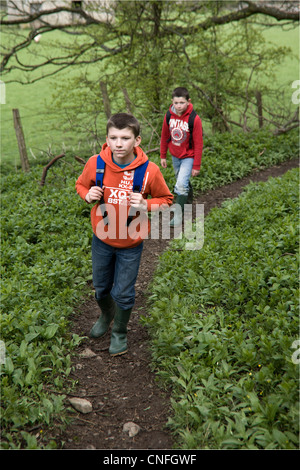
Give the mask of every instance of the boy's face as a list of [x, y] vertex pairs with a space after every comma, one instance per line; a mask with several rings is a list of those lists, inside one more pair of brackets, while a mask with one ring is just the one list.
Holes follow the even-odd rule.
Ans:
[[130, 163], [134, 158], [134, 147], [138, 147], [141, 141], [141, 136], [135, 137], [133, 132], [130, 128], [118, 129], [114, 127], [110, 127], [106, 139], [106, 143], [110, 148], [113, 154], [114, 159], [117, 163], [122, 164]]
[[180, 116], [186, 111], [188, 106], [191, 101], [190, 98], [188, 101], [186, 98], [182, 97], [174, 97], [172, 100], [173, 105], [175, 109], [176, 114], [179, 116]]

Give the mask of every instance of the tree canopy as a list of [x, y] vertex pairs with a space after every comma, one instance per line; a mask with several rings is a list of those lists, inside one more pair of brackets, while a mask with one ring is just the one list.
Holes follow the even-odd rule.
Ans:
[[[134, 1], [93, 2], [56, 2], [58, 7], [36, 11], [25, 11], [19, 2], [9, 2], [15, 5], [16, 16], [2, 14], [2, 23], [7, 38], [1, 45], [1, 67], [3, 76], [10, 80], [10, 72], [19, 71], [18, 80], [27, 83], [55, 74], [71, 67], [77, 67], [79, 72], [69, 85], [69, 97], [74, 92], [78, 100], [69, 100], [70, 114], [74, 114], [76, 105], [80, 109], [82, 102], [88, 103], [94, 119], [100, 108], [106, 116], [111, 112], [110, 97], [114, 97], [113, 111], [125, 106], [131, 111], [138, 111], [144, 116], [150, 115], [160, 114], [168, 101], [171, 89], [176, 86], [182, 85], [192, 90], [203, 118], [209, 121], [214, 131], [231, 131], [233, 126], [248, 131], [253, 127], [250, 123], [254, 116], [260, 127], [263, 123], [272, 123], [278, 133], [298, 125], [298, 113], [280, 102], [278, 90], [273, 87], [273, 69], [288, 53], [288, 47], [272, 47], [266, 44], [259, 26], [266, 28], [278, 25], [289, 29], [299, 25], [299, 2], [223, 1]], [[38, 35], [44, 36], [54, 31], [61, 31], [59, 44], [49, 41], [48, 54], [44, 50], [40, 53], [31, 47]], [[61, 21], [57, 21], [57, 14], [68, 13]], [[278, 106], [274, 113], [274, 98]], [[98, 14], [101, 8], [102, 16]]]

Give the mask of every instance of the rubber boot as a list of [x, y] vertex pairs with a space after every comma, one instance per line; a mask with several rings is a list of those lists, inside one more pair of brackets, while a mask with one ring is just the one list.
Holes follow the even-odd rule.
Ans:
[[187, 202], [188, 196], [186, 195], [177, 195], [176, 202], [179, 206], [176, 207], [174, 212], [174, 216], [170, 223], [170, 226], [173, 227], [178, 226], [182, 224], [182, 217], [184, 210], [184, 204], [188, 203]]
[[124, 354], [127, 352], [127, 325], [129, 321], [132, 309], [125, 309], [127, 310], [122, 309], [118, 306], [116, 306], [116, 311], [114, 319], [114, 323], [112, 329], [110, 346], [109, 349], [109, 353], [113, 356]]
[[189, 190], [187, 198], [187, 204], [192, 204], [193, 202], [193, 188], [190, 182], [189, 183]]
[[101, 309], [101, 314], [100, 316], [92, 328], [90, 332], [90, 337], [97, 338], [101, 337], [108, 331], [110, 324], [114, 317], [115, 313], [116, 306], [114, 301], [109, 293], [109, 295], [103, 299], [97, 300], [96, 298], [98, 304]]

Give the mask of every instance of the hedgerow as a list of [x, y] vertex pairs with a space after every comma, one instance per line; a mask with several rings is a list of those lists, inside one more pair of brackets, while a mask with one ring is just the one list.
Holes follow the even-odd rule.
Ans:
[[299, 330], [298, 315], [299, 301], [298, 280], [298, 196], [299, 180], [297, 168], [278, 179], [270, 179], [267, 183], [251, 184], [239, 199], [228, 201], [208, 215], [204, 224], [205, 235], [203, 249], [193, 251], [184, 249], [185, 240], [176, 240], [162, 256], [153, 281], [149, 316], [143, 319], [151, 332], [153, 361], [158, 374], [173, 391], [173, 415], [169, 423], [178, 438], [180, 448], [214, 448], [289, 449], [298, 447], [298, 364], [293, 361], [292, 343], [298, 339]]

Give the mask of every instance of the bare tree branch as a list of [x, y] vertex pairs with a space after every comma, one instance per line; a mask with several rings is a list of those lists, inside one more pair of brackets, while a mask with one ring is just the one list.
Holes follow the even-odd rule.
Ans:
[[65, 154], [62, 154], [55, 157], [44, 167], [41, 180], [40, 183], [41, 186], [44, 186], [48, 170], [57, 160], [65, 156]]
[[[242, 1], [243, 2], [238, 2], [237, 7], [229, 13], [221, 16], [212, 16], [199, 23], [193, 29], [194, 32], [202, 29], [205, 30], [215, 25], [222, 25], [241, 20], [246, 19], [254, 15], [261, 14], [268, 16], [277, 20], [278, 21], [289, 20], [293, 22], [299, 22], [299, 6], [298, 2], [293, 2], [295, 7], [294, 9], [282, 9], [275, 5], [279, 2], [270, 2], [266, 3], [262, 2]], [[177, 33], [184, 34], [191, 30], [184, 27], [177, 27]], [[243, 3], [248, 5], [246, 7], [242, 7]]]
[[[5, 26], [8, 25], [21, 25], [33, 23], [33, 22], [42, 18], [45, 23], [45, 17], [64, 12], [75, 14], [82, 18], [86, 21], [86, 25], [91, 24], [99, 23], [99, 21], [90, 15], [82, 9], [76, 8], [62, 7], [58, 7], [47, 10], [41, 10], [37, 12], [28, 14], [28, 13], [21, 9], [16, 7], [20, 13], [26, 14], [28, 16], [19, 16], [15, 18], [5, 19], [1, 18], [1, 24]], [[63, 26], [72, 26], [73, 22], [71, 23], [67, 23]]]
[[274, 131], [274, 135], [278, 135], [289, 132], [291, 130], [295, 128], [299, 127], [300, 122], [299, 117], [299, 109], [297, 109], [291, 119], [290, 119], [283, 125], [278, 128]]
[[[1, 20], [2, 26], [28, 25], [33, 25], [36, 20], [43, 21], [38, 29], [34, 29], [28, 34], [27, 38], [11, 48], [9, 52], [4, 53], [0, 68], [0, 73], [6, 70], [9, 62], [13, 57], [17, 57], [17, 53], [31, 44], [37, 34], [43, 34], [55, 30], [66, 30], [66, 28], [74, 26], [74, 20], [63, 25], [59, 24], [52, 24], [46, 19], [63, 12], [78, 16], [78, 24], [83, 27], [82, 33], [84, 33], [84, 27], [93, 24], [104, 24], [103, 20], [90, 12], [77, 8], [72, 8], [65, 6], [29, 13], [22, 9], [18, 8], [16, 2], [12, 2], [18, 10], [19, 15], [14, 18], [5, 19], [6, 14]], [[202, 29], [205, 30], [213, 26], [222, 25], [248, 18], [254, 15], [261, 14], [274, 18], [279, 21], [288, 20], [292, 22], [299, 22], [299, 7], [298, 2], [284, 2], [285, 8], [280, 7], [278, 2], [263, 2], [243, 1], [235, 3], [233, 11], [220, 16], [212, 16], [207, 18], [193, 27], [189, 26], [185, 27], [176, 26], [176, 30], [172, 31], [172, 27], [165, 27], [160, 32], [161, 36], [167, 36], [171, 32], [182, 37], [186, 34], [190, 34]], [[31, 70], [51, 64], [61, 67], [62, 63], [66, 58], [53, 59], [31, 66], [22, 65], [22, 70]], [[100, 47], [109, 54], [114, 55], [124, 50], [128, 45], [128, 36], [126, 44], [117, 48], [110, 48], [103, 43]], [[110, 24], [110, 32], [115, 33], [116, 37], [123, 36], [126, 38], [127, 32], [114, 31], [112, 24]], [[70, 60], [70, 65], [79, 63], [72, 57]], [[140, 33], [136, 31], [136, 35], [140, 34], [145, 35], [145, 30]], [[79, 54], [79, 56], [83, 55], [84, 49]], [[84, 22], [79, 24], [79, 19]], [[291, 6], [292, 4], [293, 8], [287, 8]]]

